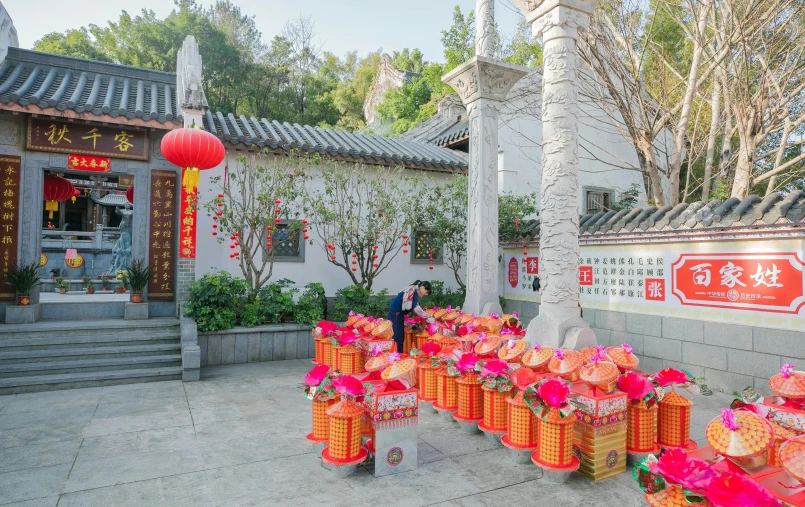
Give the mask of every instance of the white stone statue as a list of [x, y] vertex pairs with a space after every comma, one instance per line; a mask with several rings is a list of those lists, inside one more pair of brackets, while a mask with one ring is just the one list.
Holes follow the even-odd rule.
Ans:
[[203, 111], [207, 109], [208, 103], [202, 87], [202, 59], [194, 36], [188, 34], [183, 43], [182, 48], [177, 55], [177, 104], [183, 109], [189, 109]]
[[0, 64], [4, 61], [7, 55], [9, 47], [19, 47], [18, 35], [11, 16], [0, 1]]

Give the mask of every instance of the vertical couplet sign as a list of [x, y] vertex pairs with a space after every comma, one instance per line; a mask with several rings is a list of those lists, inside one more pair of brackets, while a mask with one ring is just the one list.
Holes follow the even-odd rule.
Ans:
[[150, 202], [149, 217], [150, 225], [149, 248], [149, 260], [150, 276], [148, 284], [148, 297], [152, 300], [163, 300], [170, 301], [174, 300], [174, 272], [176, 243], [174, 235], [176, 223], [175, 206], [177, 195], [177, 182], [176, 173], [172, 171], [152, 170], [151, 175]]
[[[198, 188], [193, 188], [189, 193], [186, 187], [182, 186], [181, 190], [180, 233], [180, 239], [179, 246], [181, 258], [196, 258], [196, 224], [197, 208]], [[183, 169], [183, 176], [186, 169]]]
[[13, 301], [16, 295], [9, 285], [6, 285], [8, 270], [17, 264], [18, 227], [19, 219], [20, 185], [20, 178], [21, 158], [16, 156], [1, 156], [0, 161], [0, 179], [3, 183], [0, 198], [0, 301]]

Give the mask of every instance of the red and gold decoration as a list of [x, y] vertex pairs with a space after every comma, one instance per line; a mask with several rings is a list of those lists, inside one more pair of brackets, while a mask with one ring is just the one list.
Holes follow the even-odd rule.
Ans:
[[222, 162], [225, 156], [225, 148], [219, 139], [214, 135], [201, 129], [200, 125], [188, 128], [174, 129], [163, 137], [161, 143], [161, 152], [169, 162], [183, 169], [183, 175], [182, 186], [187, 189], [188, 193], [195, 193], [198, 186], [200, 171], [214, 168]]
[[[149, 157], [149, 129], [143, 128], [139, 129], [125, 128], [118, 126], [105, 126], [70, 122], [41, 117], [29, 116], [26, 143], [26, 150], [69, 153], [68, 164], [73, 165], [73, 158], [82, 155], [91, 155], [96, 161], [96, 170], [100, 170], [100, 162], [106, 157], [147, 161]], [[75, 168], [84, 171], [93, 170], [86, 166], [82, 166], [80, 161]]]
[[660, 450], [657, 440], [658, 403], [659, 399], [656, 393], [654, 385], [645, 377], [635, 372], [630, 372], [618, 378], [618, 388], [627, 395], [628, 403], [628, 423], [626, 441], [626, 453], [639, 455], [646, 454], [657, 454]]
[[[198, 189], [182, 186], [180, 196], [180, 217], [179, 240], [179, 253], [181, 258], [196, 258], [196, 241], [197, 227]], [[183, 180], [189, 169], [182, 168]], [[220, 215], [214, 215], [215, 222]]]
[[605, 351], [599, 350], [591, 357], [589, 362], [580, 368], [579, 375], [580, 380], [600, 389], [605, 393], [611, 393], [615, 388], [619, 375], [619, 371], [615, 364], [607, 360]]
[[747, 468], [757, 468], [767, 463], [770, 449], [772, 445], [773, 431], [770, 423], [763, 418], [751, 412], [723, 408], [721, 416], [716, 418], [709, 423], [706, 429], [706, 438], [716, 453], [727, 457], [740, 466]]
[[175, 276], [174, 272], [176, 256], [174, 238], [176, 223], [176, 173], [172, 171], [158, 170], [151, 170], [151, 178], [149, 219], [150, 223], [148, 243], [149, 270], [148, 295], [150, 300], [174, 301], [175, 293]]
[[431, 404], [437, 400], [438, 390], [438, 379], [435, 372], [442, 366], [436, 356], [441, 350], [441, 346], [434, 342], [427, 342], [417, 351], [422, 353], [418, 367], [419, 379], [418, 377], [419, 397], [420, 400]]
[[306, 437], [309, 442], [316, 444], [321, 444], [327, 442], [329, 434], [329, 422], [325, 411], [336, 402], [336, 397], [335, 390], [332, 383], [331, 368], [322, 364], [313, 368], [305, 377], [303, 386], [307, 398], [312, 401], [312, 423], [313, 431]]
[[537, 392], [542, 405], [538, 419], [539, 447], [532, 455], [532, 461], [546, 471], [555, 472], [570, 472], [578, 470], [580, 463], [579, 458], [573, 454], [574, 427], [577, 418], [572, 409], [568, 404], [570, 389], [569, 384], [561, 379], [553, 378], [540, 383]]
[[506, 399], [508, 407], [506, 434], [502, 436], [501, 443], [507, 448], [518, 451], [535, 451], [539, 443], [538, 418], [524, 398], [527, 394], [526, 390], [532, 387], [538, 380], [538, 375], [527, 368], [520, 368], [512, 373], [511, 380], [518, 391], [514, 396]]
[[522, 358], [522, 365], [527, 367], [536, 372], [542, 372], [547, 371], [548, 364], [554, 354], [554, 349], [550, 347], [544, 347], [537, 343], [531, 349], [525, 352]]
[[328, 408], [326, 412], [329, 419], [328, 436], [328, 445], [322, 452], [322, 458], [324, 462], [332, 466], [341, 467], [358, 464], [366, 459], [368, 452], [361, 444], [361, 440], [365, 410], [364, 406], [356, 402], [356, 398], [365, 394], [365, 389], [361, 382], [352, 376], [344, 375], [333, 380], [332, 385], [340, 395], [341, 401]]
[[481, 388], [483, 392], [483, 419], [479, 424], [479, 429], [485, 433], [502, 434], [508, 429], [508, 406], [506, 402], [513, 387], [510, 377], [511, 370], [506, 362], [498, 359], [479, 362]]
[[553, 356], [548, 363], [548, 371], [557, 375], [569, 381], [573, 382], [579, 379], [579, 369], [585, 364], [582, 355], [577, 351], [570, 349], [556, 349]]
[[93, 172], [107, 172], [111, 171], [111, 158], [88, 155], [70, 154], [68, 156], [68, 169]]
[[455, 412], [458, 408], [458, 387], [457, 382], [458, 376], [450, 373], [447, 366], [443, 366], [436, 371], [437, 381], [437, 399], [433, 406], [437, 411], [444, 412]]
[[483, 394], [480, 383], [479, 376], [475, 371], [475, 367], [479, 357], [473, 353], [464, 353], [454, 366], [462, 373], [457, 380], [458, 407], [453, 416], [455, 420], [461, 423], [468, 423], [472, 424], [472, 429], [478, 429], [474, 426], [483, 419], [484, 406], [483, 405]]
[[65, 258], [65, 264], [70, 268], [75, 269], [79, 268], [84, 265], [85, 260], [83, 256], [76, 252], [74, 256], [70, 258]]
[[662, 388], [671, 387], [671, 391], [665, 394], [659, 403], [658, 422], [658, 443], [662, 448], [681, 447], [690, 449], [698, 447], [696, 443], [690, 439], [690, 427], [691, 409], [694, 403], [673, 390], [673, 386], [685, 385], [691, 382], [690, 375], [680, 370], [666, 368], [653, 376], [654, 381]]
[[772, 377], [769, 382], [769, 386], [773, 392], [789, 401], [805, 407], [805, 372], [793, 370], [794, 366], [790, 364], [787, 364], [782, 367], [780, 372]]
[[59, 210], [59, 202], [64, 202], [72, 197], [75, 189], [73, 185], [65, 178], [51, 174], [44, 177], [44, 184], [43, 197], [46, 203], [45, 208], [49, 213], [48, 218], [53, 219], [53, 212]]
[[[627, 404], [627, 394], [616, 390], [608, 392], [592, 384], [577, 381], [572, 387], [572, 391], [575, 395], [576, 415], [578, 419], [574, 427], [576, 448], [580, 462], [579, 473], [596, 481], [622, 473], [626, 470]], [[617, 368], [609, 363], [614, 370]]]
[[126, 190], [125, 195], [127, 202], [132, 205], [134, 204], [134, 186], [132, 185]]
[[45, 267], [48, 261], [48, 258], [46, 254], [45, 253], [41, 253], [40, 256], [40, 267]]

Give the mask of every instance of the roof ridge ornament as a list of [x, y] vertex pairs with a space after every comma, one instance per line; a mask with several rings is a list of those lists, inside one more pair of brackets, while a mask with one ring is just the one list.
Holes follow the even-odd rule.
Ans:
[[185, 39], [181, 49], [177, 55], [177, 65], [176, 69], [177, 81], [177, 103], [183, 109], [190, 109], [200, 111], [207, 111], [208, 103], [202, 85], [202, 58], [199, 52], [198, 45], [194, 36], [188, 35]]

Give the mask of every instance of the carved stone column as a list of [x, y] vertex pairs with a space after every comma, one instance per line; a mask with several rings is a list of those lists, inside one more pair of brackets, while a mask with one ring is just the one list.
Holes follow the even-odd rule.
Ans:
[[590, 16], [599, 1], [593, 0], [514, 0], [532, 25], [534, 37], [542, 36], [544, 61], [542, 96], [542, 169], [540, 209], [540, 263], [541, 299], [539, 314], [528, 326], [527, 340], [554, 347], [579, 348], [596, 345], [595, 335], [580, 315], [579, 298], [579, 208], [578, 104], [576, 74], [578, 63], [577, 47], [578, 29], [588, 27]]
[[[444, 76], [441, 80], [457, 91], [469, 114], [470, 132], [469, 184], [467, 296], [463, 307], [463, 311], [478, 314], [503, 313], [499, 303], [498, 244], [498, 129], [500, 107], [513, 85], [528, 72], [527, 68], [500, 62], [485, 56], [476, 56]], [[479, 47], [487, 47], [481, 38], [477, 38]]]

